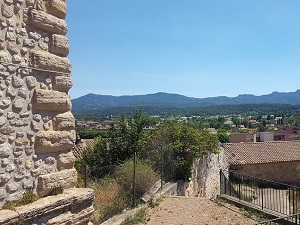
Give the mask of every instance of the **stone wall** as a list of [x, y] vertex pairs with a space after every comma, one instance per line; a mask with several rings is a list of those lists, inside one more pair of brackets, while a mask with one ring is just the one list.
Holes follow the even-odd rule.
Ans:
[[298, 161], [294, 161], [292, 162], [282, 162], [258, 164], [246, 165], [232, 165], [231, 168], [232, 170], [236, 170], [239, 172], [258, 177], [266, 179], [283, 183], [293, 184], [296, 185], [300, 185], [300, 162]]
[[46, 197], [28, 205], [15, 208], [15, 210], [0, 210], [0, 224], [5, 225], [21, 224], [24, 225], [76, 225], [92, 224], [88, 222], [94, 210], [92, 205], [93, 201], [93, 191], [89, 189], [77, 189], [73, 188], [67, 190], [62, 194], [56, 196], [52, 196]]
[[179, 193], [182, 195], [190, 197], [194, 196], [195, 197], [213, 198], [220, 194], [220, 169], [228, 169], [229, 167], [228, 161], [224, 151], [220, 151], [220, 153], [216, 154], [208, 152], [194, 162], [192, 173], [192, 177], [190, 182], [186, 182], [181, 185]]
[[71, 64], [67, 58], [69, 51], [69, 42], [66, 34], [68, 29], [65, 20], [67, 8], [66, 0], [0, 0], [0, 135], [0, 207], [6, 202], [20, 199], [26, 190], [32, 189], [41, 197], [48, 195], [51, 190], [58, 187], [66, 189], [74, 187], [77, 179], [77, 174], [74, 168], [74, 157], [71, 151], [75, 141], [75, 120], [71, 112], [71, 103], [68, 91], [72, 87], [71, 74]]

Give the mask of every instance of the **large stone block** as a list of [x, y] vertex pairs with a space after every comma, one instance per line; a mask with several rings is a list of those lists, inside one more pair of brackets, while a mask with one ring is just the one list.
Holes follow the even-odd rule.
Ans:
[[68, 130], [74, 130], [75, 128], [75, 119], [72, 113], [71, 112], [67, 112], [65, 113], [59, 114], [54, 117], [53, 120], [53, 129], [56, 130], [61, 130], [59, 131]]
[[39, 132], [35, 137], [35, 150], [36, 154], [41, 154], [58, 152], [67, 150], [71, 150], [74, 146], [75, 140], [76, 140], [76, 136], [75, 131], [42, 131], [44, 132]]
[[[84, 223], [78, 223], [81, 221], [87, 221], [91, 215], [93, 211], [92, 200], [93, 202], [93, 190], [80, 188], [80, 189], [75, 188], [71, 188], [64, 191], [64, 193], [59, 195], [42, 198], [37, 201], [27, 205], [19, 207], [17, 207], [13, 210], [0, 210], [0, 224], [4, 225], [19, 224], [21, 220], [23, 224], [79, 224], [88, 224], [88, 222]], [[74, 212], [70, 212], [70, 208], [76, 207], [78, 205], [83, 205], [82, 210]], [[63, 223], [63, 221], [70, 222], [68, 223]]]
[[66, 112], [70, 110], [71, 110], [71, 104], [70, 97], [66, 93], [55, 91], [54, 91], [38, 89], [34, 91], [33, 102], [33, 110], [44, 111], [45, 111]]
[[40, 196], [44, 196], [48, 194], [55, 188], [61, 187], [65, 189], [74, 187], [76, 185], [77, 177], [77, 173], [76, 169], [68, 169], [70, 170], [65, 170], [58, 172], [53, 173], [39, 176], [38, 180], [37, 191], [38, 195]]
[[58, 158], [57, 165], [58, 170], [70, 169], [74, 167], [75, 162], [75, 158], [72, 152], [71, 151], [67, 153], [64, 153], [60, 154]]
[[47, 13], [51, 14], [62, 19], [65, 19], [67, 10], [67, 5], [65, 0], [48, 0], [46, 3]]
[[53, 88], [56, 90], [66, 92], [73, 86], [73, 84], [70, 76], [56, 76], [54, 82]]
[[61, 130], [59, 131], [66, 130], [74, 130], [75, 128], [75, 119], [72, 113], [71, 112], [67, 112], [65, 113], [57, 114], [53, 119], [53, 129], [56, 130]]
[[28, 12], [28, 18], [27, 23], [28, 25], [33, 27], [50, 33], [54, 33], [64, 35], [66, 35], [68, 29], [66, 23], [64, 19], [60, 19], [54, 16], [39, 10], [38, 10], [33, 9]]
[[69, 40], [66, 36], [55, 34], [54, 33], [51, 37], [49, 45], [49, 51], [54, 54], [62, 55], [63, 56], [67, 56], [69, 53]]
[[94, 211], [94, 208], [91, 206], [83, 210], [76, 214], [74, 214], [70, 212], [68, 212], [52, 219], [47, 222], [47, 225], [57, 225], [66, 224], [79, 225], [88, 224], [89, 221]]
[[71, 66], [70, 61], [66, 58], [57, 56], [48, 52], [39, 50], [32, 50], [30, 53], [30, 66], [37, 69], [47, 70], [55, 72], [58, 72], [70, 74], [71, 72]]

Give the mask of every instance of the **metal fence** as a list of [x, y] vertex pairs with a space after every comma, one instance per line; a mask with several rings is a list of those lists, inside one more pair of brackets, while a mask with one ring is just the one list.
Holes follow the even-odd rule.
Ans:
[[295, 214], [283, 217], [270, 220], [264, 221], [258, 223], [252, 224], [255, 225], [274, 225], [278, 224], [283, 225], [287, 225], [300, 224], [300, 213], [296, 214]]
[[[132, 199], [132, 204], [133, 206], [137, 205], [140, 201], [144, 201], [140, 197], [139, 186], [141, 186], [141, 175], [142, 176], [140, 172], [141, 168], [137, 167], [137, 162], [144, 161], [148, 165], [156, 172], [157, 176], [157, 181], [154, 186], [149, 186], [152, 192], [155, 191], [159, 194], [165, 184], [169, 182], [174, 181], [175, 173], [175, 167], [167, 157], [162, 154], [158, 160], [152, 161], [148, 159], [144, 159], [141, 155], [135, 154], [131, 158], [127, 160], [133, 162], [127, 170], [128, 174], [131, 179], [129, 180], [130, 190], [127, 190], [128, 197]], [[86, 165], [83, 161], [77, 161], [83, 164], [76, 166], [79, 174], [79, 185], [77, 186], [83, 187], [94, 188], [93, 186], [96, 180], [100, 181], [104, 179], [114, 177], [114, 172], [122, 163], [117, 164], [113, 165], [103, 166], [90, 166]], [[146, 186], [150, 182], [146, 173], [142, 179], [145, 179], [143, 183]], [[137, 181], [137, 175], [139, 179]]]
[[272, 181], [256, 177], [243, 174], [235, 171], [220, 170], [220, 189], [221, 194], [227, 195], [237, 199], [241, 202], [247, 202], [253, 204], [257, 206], [262, 210], [269, 210], [281, 214], [288, 215], [300, 213], [300, 187]]

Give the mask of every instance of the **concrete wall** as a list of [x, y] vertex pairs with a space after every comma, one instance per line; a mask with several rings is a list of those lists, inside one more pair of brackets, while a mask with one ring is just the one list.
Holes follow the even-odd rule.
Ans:
[[231, 169], [236, 170], [240, 171], [239, 172], [258, 177], [274, 181], [291, 184], [300, 185], [300, 163], [299, 161], [295, 161], [293, 162], [287, 162], [267, 163], [263, 164], [241, 165], [237, 165], [231, 166]]
[[77, 173], [74, 167], [74, 157], [71, 151], [75, 141], [75, 121], [71, 111], [71, 102], [67, 91], [72, 87], [71, 74], [71, 64], [67, 58], [69, 51], [69, 42], [66, 34], [68, 29], [65, 20], [67, 9], [66, 0], [0, 0], [0, 135], [0, 207], [6, 202], [20, 199], [27, 189], [32, 189], [41, 197], [46, 196], [53, 188], [61, 187], [65, 189], [74, 187], [77, 179]]
[[194, 163], [191, 181], [181, 184], [180, 187], [179, 194], [190, 197], [192, 196], [196, 197], [213, 198], [217, 196], [220, 192], [220, 174], [219, 176], [220, 169], [227, 169], [228, 171], [229, 166], [227, 158], [222, 150], [219, 154], [210, 153], [206, 153], [202, 158], [197, 159]]

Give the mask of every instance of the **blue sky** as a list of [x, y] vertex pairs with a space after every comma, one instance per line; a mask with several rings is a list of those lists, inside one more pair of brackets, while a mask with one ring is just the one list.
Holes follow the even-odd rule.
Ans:
[[240, 94], [249, 94], [260, 95], [270, 93], [274, 91], [285, 92], [296, 91], [300, 85], [300, 16], [299, 12], [300, 0], [125, 0], [68, 0], [68, 10], [67, 21], [69, 29], [68, 36], [70, 40], [70, 53], [69, 58], [72, 64], [72, 78], [74, 85], [70, 91], [71, 99], [90, 93], [112, 95], [131, 95], [161, 92], [175, 93], [193, 97], [236, 96]]

